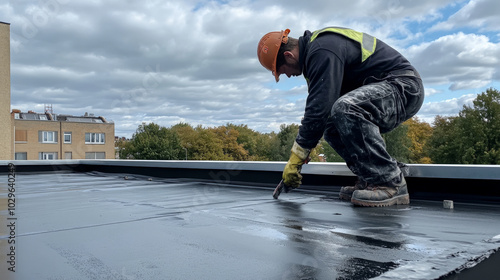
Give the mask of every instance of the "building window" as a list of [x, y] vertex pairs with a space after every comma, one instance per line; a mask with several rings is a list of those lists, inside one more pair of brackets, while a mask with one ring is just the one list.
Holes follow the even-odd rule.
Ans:
[[27, 160], [27, 152], [16, 152], [15, 155], [15, 160]]
[[85, 136], [85, 144], [105, 144], [105, 133], [86, 133]]
[[20, 114], [18, 113], [14, 113], [14, 118], [16, 119], [20, 119]]
[[72, 159], [72, 152], [65, 152], [64, 157], [64, 159]]
[[57, 131], [39, 131], [39, 142], [42, 143], [57, 143], [57, 135], [58, 135]]
[[27, 130], [16, 130], [15, 133], [15, 142], [18, 143], [26, 143], [27, 141]]
[[69, 143], [69, 145], [72, 141], [72, 132], [64, 132], [64, 143]]
[[86, 152], [85, 155], [85, 159], [103, 159], [107, 158], [105, 156], [105, 152]]
[[39, 160], [54, 160], [58, 159], [57, 154], [57, 152], [40, 152], [39, 155]]

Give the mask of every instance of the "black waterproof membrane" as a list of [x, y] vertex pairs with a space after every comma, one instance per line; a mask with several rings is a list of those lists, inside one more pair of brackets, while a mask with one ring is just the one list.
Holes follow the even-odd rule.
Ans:
[[[442, 201], [411, 200], [411, 205], [382, 208], [353, 207], [349, 202], [340, 201], [334, 193], [295, 191], [281, 194], [280, 199], [272, 199], [272, 188], [230, 183], [230, 179], [223, 182], [153, 177], [129, 174], [92, 172], [53, 172], [17, 173], [15, 180], [15, 212], [10, 216], [8, 203], [7, 174], [1, 182], [0, 269], [0, 279], [270, 279], [461, 279], [477, 268], [475, 279], [490, 279], [499, 273], [498, 265], [492, 264], [482, 267], [489, 259], [498, 258], [500, 243], [500, 206], [493, 204], [454, 203], [454, 209], [444, 209]], [[8, 222], [14, 222], [13, 237]], [[12, 250], [15, 254], [14, 263], [10, 263]], [[15, 272], [8, 270], [14, 266]]]

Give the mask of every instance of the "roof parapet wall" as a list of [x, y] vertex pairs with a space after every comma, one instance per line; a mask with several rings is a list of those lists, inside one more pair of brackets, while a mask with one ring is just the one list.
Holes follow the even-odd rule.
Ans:
[[[181, 178], [206, 181], [217, 184], [257, 185], [273, 189], [281, 179], [283, 169], [286, 163], [280, 162], [211, 161], [165, 161], [143, 160], [58, 160], [56, 161], [0, 161], [0, 172], [7, 172], [7, 165], [12, 162], [19, 172], [55, 172], [62, 171], [119, 173], [168, 178]], [[405, 177], [407, 181], [412, 199], [437, 200], [454, 200], [464, 202], [475, 202], [500, 203], [500, 165], [435, 165], [415, 164], [409, 165], [409, 171]], [[296, 191], [328, 193], [337, 193], [341, 186], [353, 184], [356, 178], [344, 163], [311, 163], [302, 167], [303, 186]]]

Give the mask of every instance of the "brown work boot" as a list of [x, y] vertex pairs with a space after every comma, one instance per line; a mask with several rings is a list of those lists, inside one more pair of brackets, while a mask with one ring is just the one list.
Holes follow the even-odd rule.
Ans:
[[345, 186], [340, 189], [339, 196], [340, 199], [343, 200], [351, 201], [352, 195], [355, 190], [363, 190], [367, 188], [368, 187], [368, 183], [367, 183], [360, 178], [359, 177], [357, 181], [356, 181], [354, 186]]
[[395, 205], [406, 205], [410, 203], [408, 191], [406, 182], [402, 174], [396, 178], [391, 181], [381, 185], [372, 185], [364, 190], [357, 190], [353, 192], [351, 202], [355, 205], [361, 206], [376, 207], [381, 207]]

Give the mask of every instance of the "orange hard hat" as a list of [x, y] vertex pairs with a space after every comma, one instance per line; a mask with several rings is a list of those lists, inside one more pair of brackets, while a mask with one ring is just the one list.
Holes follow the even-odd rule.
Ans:
[[258, 58], [262, 66], [271, 71], [275, 78], [277, 83], [279, 80], [279, 76], [277, 73], [276, 64], [278, 52], [282, 43], [287, 44], [288, 40], [289, 29], [285, 29], [287, 30], [281, 31], [270, 32], [263, 36], [259, 42], [257, 52]]

